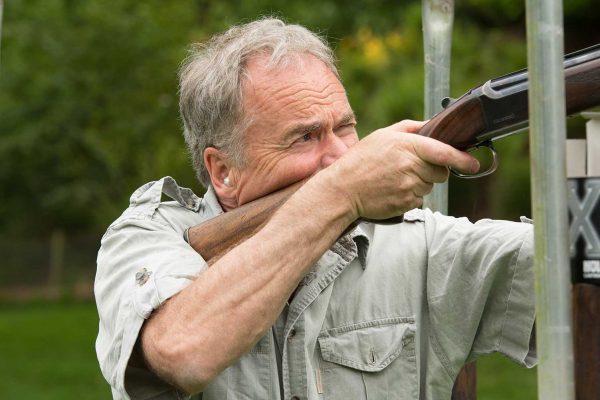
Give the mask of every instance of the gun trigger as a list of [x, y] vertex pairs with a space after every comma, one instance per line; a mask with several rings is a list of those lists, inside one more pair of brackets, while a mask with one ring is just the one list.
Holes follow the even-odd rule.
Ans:
[[471, 175], [467, 174], [463, 174], [449, 167], [450, 172], [454, 175], [460, 178], [466, 179], [470, 179], [483, 177], [491, 174], [496, 171], [499, 163], [498, 159], [498, 155], [491, 141], [486, 141], [466, 151], [470, 152], [483, 147], [488, 149], [492, 154], [492, 163], [490, 167], [486, 171]]
[[441, 106], [445, 109], [456, 101], [456, 99], [450, 97], [446, 97], [441, 100]]

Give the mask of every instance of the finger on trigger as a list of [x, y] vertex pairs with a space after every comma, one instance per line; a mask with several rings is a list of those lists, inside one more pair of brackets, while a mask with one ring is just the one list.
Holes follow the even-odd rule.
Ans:
[[419, 137], [415, 142], [415, 150], [420, 158], [435, 165], [450, 167], [464, 173], [475, 173], [479, 171], [480, 165], [478, 160], [468, 153], [454, 148], [444, 143], [434, 139], [423, 137]]

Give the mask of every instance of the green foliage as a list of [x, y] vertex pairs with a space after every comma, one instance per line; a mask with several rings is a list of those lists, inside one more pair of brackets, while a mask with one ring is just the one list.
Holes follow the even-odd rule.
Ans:
[[191, 22], [185, 7], [176, 7], [158, 2], [74, 2], [63, 0], [8, 2], [5, 13], [4, 47], [0, 96], [2, 140], [0, 144], [0, 181], [7, 192], [0, 206], [0, 220], [29, 228], [33, 223], [42, 228], [56, 225], [73, 229], [103, 224], [125, 205], [126, 195], [152, 176], [156, 177], [170, 168], [182, 171], [187, 169], [187, 159], [182, 147], [177, 116], [176, 71], [184, 54], [184, 45], [189, 39], [189, 30], [183, 27]]

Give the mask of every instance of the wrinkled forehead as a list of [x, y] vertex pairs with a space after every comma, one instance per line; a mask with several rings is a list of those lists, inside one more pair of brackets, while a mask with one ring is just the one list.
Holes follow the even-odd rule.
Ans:
[[325, 63], [311, 54], [295, 54], [293, 58], [288, 58], [287, 62], [271, 63], [267, 54], [248, 60], [246, 78], [243, 83], [242, 109], [243, 131], [248, 139], [256, 136], [258, 132], [269, 131], [260, 135], [276, 136], [283, 133], [290, 125], [309, 122], [323, 124], [328, 120], [339, 119], [339, 115], [351, 113], [345, 90], [337, 77]]

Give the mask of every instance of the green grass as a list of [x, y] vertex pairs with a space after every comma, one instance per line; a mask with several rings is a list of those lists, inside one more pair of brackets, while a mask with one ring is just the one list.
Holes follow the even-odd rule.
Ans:
[[478, 400], [533, 400], [537, 399], [537, 373], [536, 368], [529, 369], [520, 366], [500, 354], [494, 354], [492, 355], [483, 357], [477, 360], [477, 386]]
[[[0, 307], [0, 399], [41, 399], [45, 400], [94, 399], [111, 399], [110, 390], [100, 373], [95, 354], [94, 345], [98, 324], [96, 310], [94, 304], [38, 304]], [[533, 400], [537, 398], [535, 369], [527, 370], [498, 355], [492, 355], [477, 361], [478, 400]]]
[[95, 355], [94, 344], [98, 326], [98, 320], [95, 305], [89, 304], [38, 304], [34, 305], [4, 306], [0, 308], [0, 387], [0, 399], [41, 399], [45, 400], [94, 399], [111, 399], [110, 388], [101, 375]]

